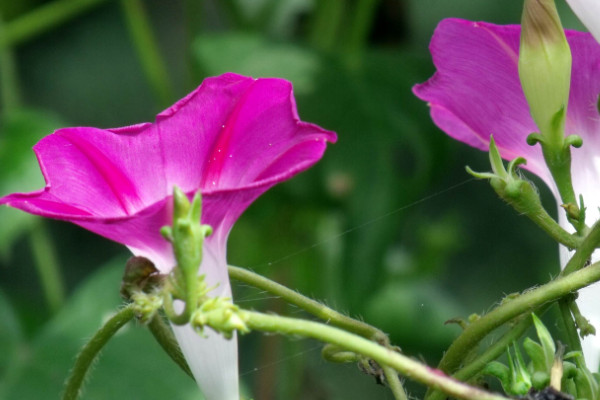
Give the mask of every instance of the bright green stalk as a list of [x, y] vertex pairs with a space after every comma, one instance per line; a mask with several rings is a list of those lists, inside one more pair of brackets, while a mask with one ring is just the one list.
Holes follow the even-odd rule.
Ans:
[[29, 237], [33, 255], [44, 293], [51, 312], [56, 313], [64, 303], [65, 293], [63, 282], [53, 245], [42, 221], [40, 221], [30, 231]]
[[78, 355], [74, 366], [66, 382], [65, 391], [61, 400], [76, 400], [81, 392], [81, 387], [87, 372], [92, 363], [100, 351], [113, 336], [116, 332], [134, 317], [135, 313], [133, 305], [128, 305], [117, 313], [104, 324], [84, 347]]
[[289, 335], [298, 335], [315, 339], [332, 344], [344, 349], [360, 354], [374, 360], [379, 364], [389, 366], [409, 378], [444, 392], [459, 399], [486, 400], [508, 400], [503, 396], [487, 392], [458, 381], [445, 375], [439, 371], [401, 354], [355, 334], [321, 323], [243, 310], [240, 310], [238, 314], [250, 329]]
[[392, 392], [396, 400], [408, 400], [408, 397], [400, 381], [398, 374], [396, 370], [386, 365], [382, 365], [381, 367], [384, 373], [388, 386]]
[[267, 278], [243, 268], [232, 266], [228, 266], [228, 270], [230, 278], [238, 280], [280, 297], [284, 300], [301, 308], [311, 314], [333, 325], [343, 329], [357, 334], [380, 343], [388, 343], [388, 339], [386, 335], [378, 329], [363, 322], [353, 319], [334, 310], [320, 303]]
[[108, 0], [56, 0], [38, 7], [34, 10], [6, 24], [4, 28], [3, 35], [0, 35], [0, 48], [17, 45], [65, 22], [102, 3]]
[[173, 99], [173, 94], [165, 62], [162, 58], [155, 38], [152, 31], [146, 11], [143, 4], [140, 0], [121, 0], [121, 4], [125, 15], [129, 31], [145, 74], [161, 106], [167, 106], [171, 104]]

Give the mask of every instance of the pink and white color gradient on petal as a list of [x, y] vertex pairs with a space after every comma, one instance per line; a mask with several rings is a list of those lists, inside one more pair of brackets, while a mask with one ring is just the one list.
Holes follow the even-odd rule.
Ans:
[[[430, 80], [413, 88], [414, 93], [429, 104], [432, 120], [449, 136], [487, 152], [490, 134], [494, 136], [502, 157], [508, 160], [521, 156], [527, 159], [526, 168], [541, 177], [554, 193], [558, 203], [559, 196], [544, 162], [540, 147], [526, 145], [526, 137], [531, 133], [537, 131], [520, 84], [518, 72], [518, 62], [520, 26], [500, 26], [482, 22], [474, 22], [448, 18], [439, 24], [431, 41], [430, 49], [437, 71]], [[574, 188], [577, 195], [582, 194], [586, 202], [588, 225], [599, 219], [600, 192], [600, 117], [597, 107], [598, 96], [600, 92], [600, 46], [590, 34], [568, 30], [566, 34], [573, 56], [570, 94], [565, 129], [566, 135], [577, 134], [583, 138], [584, 146], [579, 149], [572, 149], [572, 171]], [[583, 313], [595, 326], [600, 328], [600, 284], [596, 284], [581, 291], [578, 303]], [[596, 371], [600, 360], [600, 337], [591, 336], [583, 340], [584, 352], [590, 367]], [[563, 209], [559, 211], [561, 227], [572, 230], [565, 217]], [[560, 254], [562, 267], [566, 264], [569, 254], [561, 245]], [[600, 255], [596, 251], [594, 261], [600, 260]]]
[[[172, 207], [171, 195], [175, 184], [191, 197], [199, 189], [203, 195], [203, 223], [213, 226], [214, 232], [205, 242], [204, 257], [200, 270], [206, 277], [208, 285], [219, 284], [212, 294], [230, 296], [231, 292], [227, 273], [226, 244], [229, 232], [236, 220], [253, 201], [272, 186], [310, 167], [322, 157], [327, 145], [336, 141], [336, 134], [298, 119], [291, 83], [280, 79], [255, 79], [234, 74], [226, 74], [204, 80], [200, 87], [157, 116], [155, 122], [113, 129], [82, 127], [61, 129], [41, 140], [34, 148], [46, 181], [46, 188], [32, 193], [16, 193], [0, 198], [0, 202], [30, 213], [71, 222], [126, 246], [136, 255], [145, 256], [154, 262], [160, 271], [167, 272], [175, 265], [172, 249], [158, 232], [162, 226], [171, 224]], [[237, 341], [224, 339], [219, 335], [209, 333], [209, 338], [202, 338], [187, 327], [175, 327], [175, 335], [207, 400], [238, 400]]]

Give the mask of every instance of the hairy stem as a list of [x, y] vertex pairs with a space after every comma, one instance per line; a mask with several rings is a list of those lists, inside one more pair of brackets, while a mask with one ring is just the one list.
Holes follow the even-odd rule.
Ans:
[[395, 369], [390, 367], [386, 365], [381, 366], [386, 378], [386, 381], [396, 400], [408, 400], [408, 397], [399, 378], [398, 374]]
[[253, 272], [243, 268], [232, 266], [228, 266], [228, 270], [230, 278], [243, 282], [280, 297], [284, 300], [301, 308], [311, 314], [331, 324], [343, 329], [357, 334], [380, 343], [388, 343], [388, 339], [386, 335], [378, 329], [361, 321], [355, 320], [332, 309], [322, 304], [280, 284]]
[[76, 400], [81, 392], [81, 387], [88, 369], [100, 351], [119, 329], [132, 319], [135, 315], [133, 305], [129, 305], [122, 309], [105, 323], [96, 333], [84, 347], [78, 355], [74, 366], [66, 382], [65, 390], [62, 397], [63, 400]]
[[568, 294], [599, 280], [600, 280], [600, 263], [596, 263], [588, 267], [558, 278], [546, 284], [525, 293], [503, 304], [469, 325], [457, 339], [452, 343], [439, 364], [439, 368], [446, 372], [456, 371], [460, 366], [469, 350], [475, 346], [489, 333], [506, 322], [526, 312], [530, 312], [544, 304], [558, 299]]
[[409, 378], [444, 392], [459, 399], [496, 400], [508, 400], [503, 396], [487, 392], [460, 382], [439, 371], [358, 335], [321, 323], [243, 310], [239, 310], [239, 315], [246, 323], [250, 329], [289, 335], [298, 335], [323, 341], [362, 355], [374, 360], [381, 365], [387, 365]]

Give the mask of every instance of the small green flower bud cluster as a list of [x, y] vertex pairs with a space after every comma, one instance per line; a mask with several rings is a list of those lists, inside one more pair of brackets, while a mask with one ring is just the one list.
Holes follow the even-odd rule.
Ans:
[[133, 301], [134, 309], [139, 321], [143, 323], [147, 323], [153, 318], [156, 313], [163, 305], [163, 299], [161, 295], [157, 294], [149, 294], [141, 292], [134, 292], [131, 298]]
[[202, 335], [204, 327], [208, 326], [218, 332], [222, 333], [227, 339], [231, 339], [235, 331], [239, 331], [242, 333], [247, 333], [251, 330], [247, 326], [245, 321], [239, 312], [239, 307], [232, 303], [230, 298], [222, 297], [213, 297], [208, 299], [194, 312], [190, 321], [191, 325]]

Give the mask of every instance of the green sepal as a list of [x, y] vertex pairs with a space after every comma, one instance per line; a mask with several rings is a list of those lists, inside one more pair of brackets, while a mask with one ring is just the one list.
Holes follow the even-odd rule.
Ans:
[[507, 355], [511, 380], [510, 389], [507, 393], [514, 395], [525, 395], [532, 387], [531, 377], [516, 343], [513, 343], [513, 347], [515, 356], [514, 360], [511, 355], [510, 348], [507, 348]]
[[532, 146], [538, 143], [543, 143], [544, 141], [544, 136], [538, 133], [532, 133], [528, 135], [526, 139], [526, 143], [531, 146]]
[[526, 353], [529, 357], [531, 361], [533, 370], [535, 372], [548, 372], [549, 370], [548, 365], [547, 367], [544, 351], [541, 345], [529, 338], [525, 338], [523, 342], [523, 347]]
[[485, 366], [482, 370], [483, 374], [495, 377], [499, 380], [504, 390], [508, 393], [511, 389], [511, 376], [509, 367], [497, 361], [492, 361]]
[[571, 146], [575, 148], [579, 148], [582, 147], [583, 143], [583, 139], [578, 135], [570, 135], [565, 138], [565, 139], [564, 143], [566, 147]]
[[546, 369], [547, 372], [552, 368], [556, 351], [556, 347], [553, 339], [550, 333], [541, 321], [536, 315], [532, 313], [532, 317], [535, 328], [543, 351]]
[[537, 390], [541, 390], [549, 386], [550, 382], [550, 376], [548, 373], [540, 371], [536, 371], [531, 375], [531, 379], [532, 387]]
[[467, 173], [478, 179], [491, 179], [496, 178], [496, 175], [492, 173], [486, 172], [477, 172], [473, 170], [468, 166], [465, 166]]
[[593, 374], [587, 367], [583, 355], [580, 351], [573, 351], [566, 354], [564, 358], [567, 359], [573, 359], [573, 363], [567, 361], [563, 362], [564, 369], [563, 382], [565, 378], [570, 379], [573, 383], [574, 391], [572, 390], [568, 392], [578, 399], [598, 399], [600, 395], [600, 386], [595, 374]]

